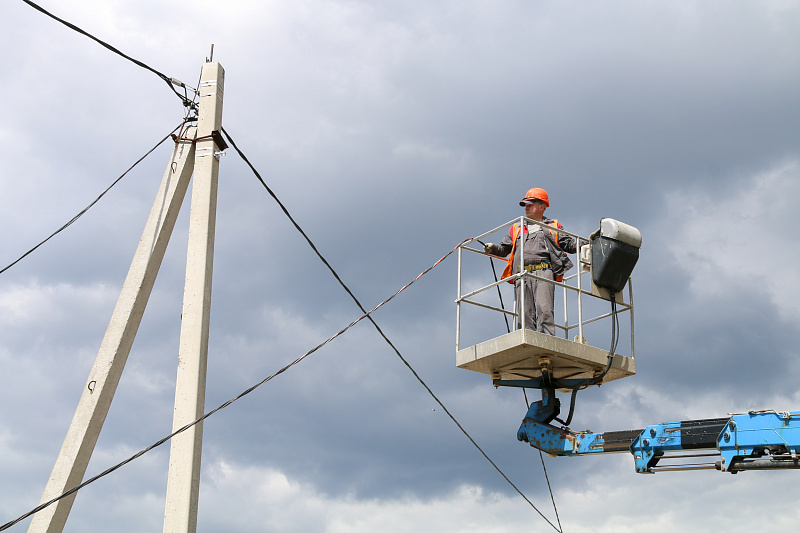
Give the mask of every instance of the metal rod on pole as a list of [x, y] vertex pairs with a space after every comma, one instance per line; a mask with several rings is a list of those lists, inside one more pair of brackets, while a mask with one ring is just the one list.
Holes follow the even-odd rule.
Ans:
[[[517, 253], [519, 253], [519, 272], [521, 276], [515, 283], [518, 288], [518, 306], [517, 310], [519, 314], [519, 320], [518, 329], [525, 329], [526, 320], [525, 299], [525, 287], [524, 250], [525, 235], [527, 228], [527, 219], [520, 217], [518, 222], [519, 226], [519, 242], [517, 245]], [[512, 235], [513, 238], [513, 230]]]
[[[195, 169], [190, 216], [189, 238], [173, 424], [173, 432], [201, 417], [204, 410], [214, 244], [219, 160], [215, 138], [221, 127], [224, 80], [224, 70], [218, 62], [208, 62], [203, 65], [199, 90], [200, 96], [195, 161]], [[187, 533], [196, 531], [202, 444], [203, 424], [199, 423], [172, 438], [163, 532]]]
[[456, 330], [456, 353], [460, 348], [461, 314], [461, 291], [462, 269], [462, 245], [458, 246], [457, 265], [457, 293]]

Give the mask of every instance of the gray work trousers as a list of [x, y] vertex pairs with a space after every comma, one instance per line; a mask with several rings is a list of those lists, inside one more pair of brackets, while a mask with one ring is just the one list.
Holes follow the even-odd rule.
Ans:
[[[520, 280], [515, 282], [516, 311], [524, 316], [524, 328], [551, 335], [555, 335], [554, 304], [555, 285], [539, 279], [526, 277], [524, 281], [524, 295], [520, 294]], [[549, 269], [535, 271], [536, 276], [550, 280], [554, 279], [553, 271]], [[517, 325], [520, 328], [520, 320], [518, 316]], [[521, 301], [524, 308], [520, 306]]]

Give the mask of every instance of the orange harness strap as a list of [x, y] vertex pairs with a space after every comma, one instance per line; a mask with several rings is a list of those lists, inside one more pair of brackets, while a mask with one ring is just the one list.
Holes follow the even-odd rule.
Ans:
[[[519, 223], [515, 223], [511, 228], [512, 240], [512, 249], [508, 257], [507, 263], [502, 274], [501, 279], [505, 279], [511, 276], [513, 271], [513, 265], [517, 242], [518, 241], [521, 229]], [[549, 231], [555, 241], [556, 245], [558, 245], [558, 232], [551, 229]], [[557, 229], [559, 226], [557, 218], [547, 224]], [[527, 232], [527, 226], [524, 231]]]

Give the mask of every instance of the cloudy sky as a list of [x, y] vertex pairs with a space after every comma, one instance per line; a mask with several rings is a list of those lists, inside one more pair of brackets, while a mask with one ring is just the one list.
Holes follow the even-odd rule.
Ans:
[[[306, 1], [43, 0], [40, 5], [164, 73], [194, 86], [210, 49], [226, 71], [223, 126], [348, 285], [368, 309], [382, 301], [461, 242], [523, 214], [516, 203], [530, 186], [550, 192], [550, 214], [578, 234], [589, 235], [605, 216], [639, 227], [645, 241], [635, 273], [637, 376], [580, 393], [572, 428], [606, 431], [754, 409], [800, 410], [800, 283], [795, 272], [800, 261], [800, 4], [789, 0], [728, 2], [582, 1], [415, 2]], [[365, 322], [205, 423], [198, 532], [497, 532], [553, 530], [481, 456], [373, 328]], [[1, 81], [4, 109], [0, 123], [0, 263], [3, 268], [77, 214], [135, 161], [182, 121], [183, 105], [159, 78], [16, 0], [7, 0], [0, 16]], [[0, 524], [37, 506], [97, 352], [172, 149], [164, 143], [77, 222], [0, 276]], [[221, 162], [206, 407], [211, 409], [281, 368], [361, 315], [236, 153], [230, 149]], [[631, 455], [544, 459], [564, 531], [788, 530], [800, 524], [796, 501], [798, 472], [635, 474]], [[406, 359], [482, 448], [552, 522], [555, 516], [538, 452], [515, 439], [526, 403], [519, 389], [493, 389], [488, 377], [455, 367], [456, 260], [452, 256], [375, 314], [375, 319]], [[188, 224], [188, 196], [87, 475], [95, 475], [167, 435], [171, 429]], [[80, 491], [65, 531], [156, 531], [163, 521], [169, 446], [163, 446]], [[493, 335], [505, 331], [500, 318], [488, 315], [474, 330]], [[489, 262], [474, 272], [490, 281]], [[605, 330], [594, 339], [606, 348]]]

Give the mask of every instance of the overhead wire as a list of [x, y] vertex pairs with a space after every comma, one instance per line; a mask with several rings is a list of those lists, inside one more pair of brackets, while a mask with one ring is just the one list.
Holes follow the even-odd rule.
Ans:
[[[343, 281], [292, 217], [285, 207], [267, 185], [241, 151], [237, 147], [223, 127], [222, 131], [226, 137], [245, 162], [249, 165], [263, 185], [279, 205], [321, 260], [359, 308], [369, 320], [391, 348], [444, 411], [486, 459], [501, 475], [531, 506], [543, 519], [555, 529], [558, 530], [500, 469], [480, 447], [449, 411], [417, 373], [378, 325]], [[187, 95], [181, 95], [174, 86], [185, 87], [183, 83], [166, 75], [144, 63], [131, 57], [109, 44], [83, 30], [77, 26], [54, 15], [30, 0], [23, 0], [28, 5], [79, 33], [95, 41], [102, 46], [141, 67], [155, 74], [164, 81], [181, 100], [186, 107], [191, 107], [195, 105], [193, 101], [189, 100]], [[457, 248], [456, 247], [443, 257], [435, 266], [441, 262]], [[174, 434], [187, 430], [193, 423], [180, 430]], [[195, 423], [205, 419], [201, 417]], [[73, 490], [78, 490], [84, 483]], [[6, 527], [0, 527], [1, 532]], [[55, 500], [62, 498], [65, 494]]]
[[[268, 193], [277, 203], [286, 216], [304, 238], [315, 253], [350, 297], [369, 320], [380, 335], [429, 394], [473, 445], [509, 484], [545, 521], [558, 531], [556, 527], [510, 479], [477, 443], [458, 421], [415, 370], [379, 326], [372, 317], [371, 313], [367, 313], [362, 304], [329, 263], [324, 257], [310, 238], [291, 215], [285, 206], [267, 184], [253, 165], [224, 128], [220, 129], [230, 145], [248, 166]], [[458, 245], [436, 263], [437, 265], [457, 249]], [[470, 239], [464, 239], [463, 243]]]
[[566, 421], [554, 418], [565, 426], [569, 426], [573, 417], [576, 401], [578, 391], [598, 383], [601, 383], [603, 378], [606, 376], [612, 366], [613, 360], [618, 344], [620, 332], [619, 318], [616, 306], [616, 294], [610, 291], [611, 313], [611, 345], [607, 357], [607, 364], [603, 371], [599, 374], [591, 378], [588, 378], [575, 385], [563, 385], [567, 388], [571, 388], [570, 408]]
[[130, 56], [124, 53], [115, 47], [69, 22], [53, 14], [30, 0], [21, 0], [31, 7], [66, 26], [71, 29], [89, 38], [109, 50], [142, 68], [151, 72], [161, 78], [182, 101], [184, 105], [188, 107], [193, 104], [186, 94], [182, 95], [176, 90], [175, 86], [181, 87], [185, 90], [186, 86], [179, 80], [168, 76], [145, 63]]
[[[559, 515], [546, 467], [543, 456], [542, 451], [538, 449], [545, 477], [558, 524], [558, 530], [563, 531], [561, 524]], [[490, 264], [494, 278], [495, 283], [499, 282], [493, 258], [490, 254], [489, 256]], [[505, 308], [500, 285], [497, 285], [497, 291], [501, 309], [505, 311]], [[523, 387], [522, 390], [527, 410], [531, 407], [527, 397], [526, 388]], [[507, 315], [503, 313], [507, 330], [510, 334], [511, 331]], [[478, 239], [479, 243], [485, 246], [487, 245]]]
[[[490, 263], [494, 277], [495, 284], [498, 282], [498, 278], [494, 263], [493, 257], [490, 254], [489, 257]], [[505, 310], [502, 293], [499, 284], [495, 287], [497, 288], [497, 292], [502, 310]], [[507, 332], [511, 332], [510, 326], [508, 321], [508, 317], [504, 312], [503, 316], [507, 330]], [[485, 246], [487, 245], [478, 239], [476, 239], [480, 244]]]
[[0, 526], [0, 532], [7, 529], [58, 501], [78, 491], [88, 485], [100, 479], [158, 447], [237, 401], [279, 375], [285, 372], [340, 336], [392, 300], [398, 295], [440, 264], [455, 251], [455, 247], [405, 285], [368, 312], [366, 312], [333, 335], [287, 365], [215, 408], [207, 412], [197, 419], [189, 423], [124, 460], [68, 490], [62, 494], [48, 501], [43, 503], [17, 518]]
[[558, 526], [558, 531], [563, 533], [563, 529], [558, 511], [549, 479], [542, 451], [538, 449], [540, 458], [544, 472], [546, 481], [551, 498], [555, 513]]
[[[21, 0], [43, 14], [55, 20], [73, 30], [91, 39], [107, 49], [146, 70], [156, 75], [165, 82], [170, 88], [181, 100], [186, 110], [183, 125], [187, 120], [191, 120], [190, 115], [197, 110], [196, 97], [197, 91], [175, 78], [170, 77], [147, 64], [124, 53], [110, 44], [89, 33], [76, 25], [57, 16], [30, 0]], [[83, 210], [45, 239], [1, 270], [0, 274], [5, 272], [49, 240], [72, 224], [95, 204], [133, 168], [152, 152], [181, 126], [179, 125], [143, 156], [138, 160], [124, 173], [111, 184], [107, 189]], [[191, 100], [188, 96], [188, 89], [192, 89], [195, 96]], [[182, 95], [177, 91], [176, 86], [183, 88], [184, 94]]]
[[180, 129], [185, 122], [183, 122], [175, 128], [142, 156], [117, 178], [96, 198], [66, 223], [56, 230], [43, 240], [23, 254], [18, 258], [0, 270], [0, 274], [2, 274], [21, 261], [55, 236], [70, 226], [86, 213], [134, 168], [169, 138], [179, 129]]
[[[556, 418], [554, 419], [567, 426], [570, 424], [574, 413], [577, 391], [600, 381], [608, 372], [612, 364], [613, 356], [616, 351], [619, 339], [619, 318], [616, 306], [615, 294], [611, 291], [610, 298], [612, 310], [611, 315], [612, 319], [611, 346], [609, 351], [607, 364], [603, 372], [596, 377], [585, 380], [578, 385], [572, 388], [570, 400], [570, 408], [566, 421]], [[549, 490], [555, 513], [559, 531], [563, 531], [557, 507], [547, 471], [542, 451], [539, 449], [539, 453], [547, 484]], [[489, 258], [495, 282], [499, 281], [496, 272], [491, 254]], [[525, 388], [522, 388], [523, 392], [526, 408], [530, 407]], [[498, 284], [498, 293], [500, 300], [501, 309], [505, 310], [501, 293]], [[508, 323], [506, 318], [507, 330], [508, 328]], [[482, 241], [477, 242], [484, 244]]]

